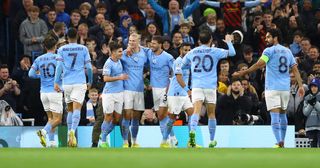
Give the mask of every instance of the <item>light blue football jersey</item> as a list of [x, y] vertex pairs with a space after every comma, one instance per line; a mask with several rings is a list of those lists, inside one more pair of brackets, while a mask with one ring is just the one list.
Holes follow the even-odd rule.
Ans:
[[172, 69], [173, 61], [174, 63], [174, 58], [168, 53], [164, 51], [159, 55], [155, 55], [151, 50], [148, 50], [148, 60], [150, 68], [150, 85], [155, 88], [164, 88], [168, 87], [170, 80], [169, 82], [170, 73]]
[[290, 80], [289, 69], [296, 64], [296, 62], [292, 53], [289, 49], [279, 44], [266, 48], [263, 52], [262, 55], [268, 57], [269, 60], [266, 64], [266, 73], [265, 86], [265, 90], [269, 90], [286, 91], [290, 90]]
[[168, 96], [187, 96], [188, 94], [181, 86], [178, 82], [176, 77], [175, 75], [177, 74], [181, 74], [186, 85], [188, 85], [190, 72], [191, 65], [189, 63], [189, 66], [184, 66], [183, 70], [181, 67], [182, 61], [182, 57], [179, 56], [174, 62], [173, 67], [173, 71], [174, 75], [172, 78], [170, 82], [168, 93]]
[[131, 56], [127, 56], [126, 54], [126, 50], [123, 51], [123, 55], [121, 59], [122, 65], [123, 65], [124, 73], [128, 74], [128, 79], [124, 81], [124, 90], [134, 91], [139, 92], [143, 92], [144, 90], [144, 80], [143, 75], [144, 67], [146, 66], [148, 58], [147, 55], [146, 51], [141, 47], [139, 52], [137, 53], [135, 53]]
[[[40, 79], [41, 83], [40, 92], [42, 93], [46, 93], [55, 92], [54, 87], [54, 80], [57, 63], [56, 58], [59, 56], [56, 54], [50, 53], [46, 53], [36, 58], [31, 67], [33, 70], [41, 72], [40, 73]], [[59, 85], [61, 85], [61, 79], [59, 84], [58, 82]]]
[[57, 60], [62, 62], [63, 73], [62, 74], [62, 79], [63, 85], [84, 84], [88, 83], [86, 81], [85, 68], [86, 64], [91, 64], [91, 61], [89, 53], [87, 48], [83, 45], [74, 43], [70, 43], [59, 48], [57, 54], [58, 52], [58, 56]]
[[195, 48], [188, 52], [185, 56], [182, 61], [182, 70], [185, 66], [189, 66], [190, 62], [191, 64], [191, 68], [192, 88], [214, 89], [216, 89], [217, 85], [217, 67], [219, 60], [227, 57], [229, 52], [228, 50], [213, 47], [209, 47], [205, 45], [201, 45], [201, 46]]
[[[106, 75], [111, 77], [120, 76], [122, 73], [123, 75], [123, 67], [121, 61], [119, 60], [116, 62], [114, 62], [111, 58], [107, 58], [109, 59], [105, 62], [103, 69], [103, 76], [107, 76]], [[123, 91], [124, 89], [124, 84], [123, 80], [119, 80], [111, 82], [106, 82], [103, 91], [103, 93], [118, 93]]]

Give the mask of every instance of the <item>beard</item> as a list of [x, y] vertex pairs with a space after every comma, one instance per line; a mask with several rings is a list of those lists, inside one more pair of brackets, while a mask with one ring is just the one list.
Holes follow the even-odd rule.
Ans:
[[239, 91], [231, 90], [232, 93], [236, 95], [239, 95], [240, 91], [238, 90]]

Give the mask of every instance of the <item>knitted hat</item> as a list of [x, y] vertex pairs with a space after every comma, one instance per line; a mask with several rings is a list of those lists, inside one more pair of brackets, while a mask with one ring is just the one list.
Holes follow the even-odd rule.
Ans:
[[203, 13], [203, 16], [206, 17], [210, 14], [216, 14], [216, 11], [215, 10], [211, 8], [207, 8]]

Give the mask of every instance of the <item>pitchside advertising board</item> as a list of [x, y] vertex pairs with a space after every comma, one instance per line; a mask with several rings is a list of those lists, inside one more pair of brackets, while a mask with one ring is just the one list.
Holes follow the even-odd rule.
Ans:
[[[218, 143], [217, 148], [270, 148], [276, 143], [270, 126], [217, 126], [215, 139]], [[42, 147], [35, 132], [43, 127], [0, 127], [0, 147], [12, 147], [33, 148]], [[159, 126], [141, 126], [139, 129], [139, 133], [137, 139], [141, 147], [156, 148], [160, 145], [162, 138]], [[80, 126], [77, 133], [78, 143], [78, 147], [85, 148], [91, 147], [92, 126]], [[178, 141], [178, 148], [186, 148], [188, 139], [188, 126], [178, 126], [173, 128], [176, 137]], [[196, 136], [197, 144], [204, 147], [208, 147], [209, 141], [209, 132], [207, 126], [199, 126], [197, 129]], [[115, 147], [119, 148], [122, 147], [122, 139], [119, 126], [117, 126], [114, 131], [110, 133], [108, 140], [110, 143], [111, 147]], [[56, 132], [55, 139], [61, 147], [66, 146], [67, 132], [66, 127], [60, 127]], [[285, 146], [288, 148], [295, 148], [295, 143], [294, 126], [288, 126], [286, 137]], [[58, 140], [58, 134], [60, 135]]]

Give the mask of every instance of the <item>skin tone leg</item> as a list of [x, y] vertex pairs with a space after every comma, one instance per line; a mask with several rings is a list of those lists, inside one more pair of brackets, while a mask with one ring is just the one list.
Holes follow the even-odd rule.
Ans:
[[210, 119], [215, 119], [215, 111], [216, 105], [212, 103], [207, 103], [206, 105], [208, 117]]
[[168, 114], [167, 110], [168, 112], [168, 108], [166, 107], [159, 107], [159, 111], [157, 111], [157, 113], [159, 120], [163, 120]]

